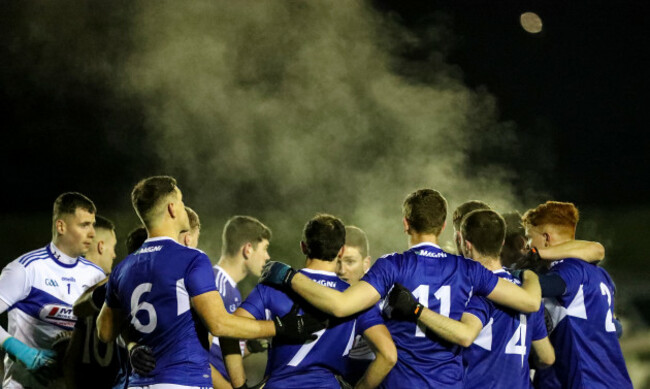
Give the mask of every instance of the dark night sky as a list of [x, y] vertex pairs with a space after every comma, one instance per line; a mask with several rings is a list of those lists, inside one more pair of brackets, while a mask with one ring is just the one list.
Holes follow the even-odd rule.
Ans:
[[[513, 181], [520, 192], [539, 191], [550, 194], [557, 200], [573, 201], [591, 209], [624, 209], [632, 215], [637, 208], [648, 213], [650, 188], [647, 150], [646, 121], [649, 59], [647, 21], [648, 1], [524, 1], [452, 0], [436, 1], [374, 0], [372, 5], [411, 31], [418, 39], [397, 53], [403, 60], [395, 71], [417, 82], [429, 82], [420, 69], [436, 62], [443, 47], [444, 59], [467, 85], [476, 90], [484, 90], [496, 97], [501, 120], [516, 125], [517, 143], [505, 154], [477, 144], [470, 152], [475, 167], [494, 162], [515, 172]], [[114, 7], [132, 7], [128, 1], [110, 5], [93, 4], [98, 14], [86, 22], [87, 28], [118, 43], [106, 49], [97, 46], [92, 52], [82, 52], [73, 44], [63, 50], [46, 38], [29, 40], [34, 28], [25, 18], [25, 4], [31, 4], [30, 12], [39, 11], [31, 2], [3, 2], [0, 17], [0, 118], [3, 131], [2, 174], [5, 221], [31, 213], [48, 214], [54, 197], [65, 190], [80, 190], [107, 208], [123, 207], [129, 201], [114, 194], [127, 193], [138, 178], [158, 172], [158, 157], [143, 137], [144, 114], [138, 102], [116, 98], [107, 78], [88, 78], [83, 70], [70, 65], [75, 57], [94, 56], [119, 61], [127, 51], [129, 26], [109, 26], [123, 22]], [[535, 36], [524, 31], [519, 24], [519, 15], [526, 11], [538, 12], [544, 23], [544, 32]], [[2, 231], [10, 231], [12, 226], [4, 226]]]
[[[645, 19], [650, 8], [645, 1], [433, 1], [383, 1], [375, 1], [376, 6], [416, 33], [420, 42], [400, 53], [411, 62], [426, 64], [428, 51], [427, 28], [444, 20], [446, 30], [447, 62], [457, 66], [467, 84], [474, 88], [485, 88], [497, 97], [502, 120], [516, 122], [519, 139], [518, 151], [508, 156], [497, 156], [477, 150], [474, 157], [478, 165], [494, 159], [518, 173], [517, 183], [523, 189], [531, 182], [530, 178], [558, 197], [596, 206], [619, 204], [647, 204], [650, 185], [646, 148], [648, 141], [645, 133], [649, 62], [645, 54], [649, 39]], [[39, 72], [37, 63], [53, 53], [33, 53], [34, 47], [20, 34], [25, 31], [12, 16], [20, 13], [20, 4], [10, 2], [1, 27], [0, 110], [4, 129], [3, 180], [11, 190], [3, 191], [3, 197], [16, 205], [11, 210], [21, 210], [35, 203], [49, 203], [53, 194], [76, 186], [97, 187], [108, 181], [127, 190], [138, 176], [156, 167], [156, 156], [148, 153], [139, 134], [142, 118], [137, 105], [122, 101], [117, 105], [103, 81], [83, 82], [62, 61], [60, 69]], [[544, 31], [537, 35], [528, 34], [519, 26], [518, 15], [527, 10], [538, 12], [544, 23]], [[111, 196], [99, 190], [95, 195], [102, 202], [111, 202]], [[51, 189], [37, 192], [28, 189], [34, 182]]]

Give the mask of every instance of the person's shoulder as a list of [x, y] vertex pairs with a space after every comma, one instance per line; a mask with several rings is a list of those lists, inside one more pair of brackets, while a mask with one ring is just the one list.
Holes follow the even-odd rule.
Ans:
[[99, 266], [87, 259], [83, 257], [79, 257], [78, 260], [78, 265], [79, 263], [81, 269], [85, 271], [90, 271], [99, 273], [101, 275], [105, 275], [104, 270]]
[[577, 258], [565, 258], [560, 260], [554, 261], [550, 264], [550, 271], [555, 272], [567, 271], [574, 270], [588, 270], [592, 268], [595, 269], [595, 265], [582, 260]]
[[20, 256], [9, 264], [14, 264], [21, 267], [28, 268], [29, 266], [49, 258], [50, 255], [47, 246], [31, 251]]

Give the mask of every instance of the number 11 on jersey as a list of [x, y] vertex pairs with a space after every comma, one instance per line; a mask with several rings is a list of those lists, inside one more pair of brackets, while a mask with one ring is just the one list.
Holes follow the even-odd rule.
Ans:
[[[448, 318], [450, 314], [450, 304], [451, 300], [450, 285], [442, 285], [434, 294], [435, 298], [440, 301], [440, 309], [439, 313]], [[418, 286], [412, 293], [419, 303], [423, 305], [424, 307], [429, 308], [429, 294], [430, 286], [422, 284]], [[418, 325], [416, 328], [415, 337], [425, 337], [425, 333]]]

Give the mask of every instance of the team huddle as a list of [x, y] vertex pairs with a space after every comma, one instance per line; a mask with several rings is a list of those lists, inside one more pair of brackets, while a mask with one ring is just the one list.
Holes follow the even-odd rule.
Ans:
[[[633, 388], [618, 341], [623, 329], [614, 314], [615, 285], [599, 262], [605, 257], [602, 244], [574, 239], [579, 215], [574, 204], [550, 201], [520, 214], [501, 215], [481, 201], [468, 201], [457, 208], [452, 215], [456, 254], [440, 248], [439, 237], [446, 225], [447, 201], [438, 191], [421, 188], [404, 199], [402, 224], [410, 242], [408, 251], [384, 255], [372, 263], [366, 233], [329, 214], [317, 214], [305, 224], [300, 242], [306, 265], [298, 271], [284, 263], [269, 260], [270, 229], [253, 216], [233, 216], [223, 228], [221, 256], [214, 267], [206, 254], [197, 249], [200, 233], [199, 215], [184, 204], [182, 193], [173, 177], [158, 176], [140, 180], [131, 193], [132, 204], [144, 226], [131, 232], [126, 243], [129, 255], [113, 268], [116, 241], [113, 222], [98, 215], [93, 201], [75, 191], [62, 194], [54, 203], [52, 241], [43, 248], [27, 253], [5, 266], [0, 276], [0, 312], [8, 312], [8, 329], [0, 328], [0, 344], [5, 352], [3, 388], [129, 388], [160, 389], [213, 388]], [[268, 360], [262, 383], [248, 382], [243, 359], [256, 352], [268, 352]], [[259, 282], [244, 300], [236, 285], [248, 275], [259, 276]]]

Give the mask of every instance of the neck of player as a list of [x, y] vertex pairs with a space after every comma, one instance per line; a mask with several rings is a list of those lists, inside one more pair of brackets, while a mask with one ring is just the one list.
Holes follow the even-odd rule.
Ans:
[[248, 275], [248, 271], [244, 263], [244, 259], [235, 257], [221, 256], [217, 264], [237, 283], [238, 283]]
[[489, 270], [493, 271], [495, 270], [499, 270], [503, 268], [503, 266], [499, 257], [480, 256], [476, 256], [475, 260], [479, 262], [486, 268]]
[[410, 232], [409, 235], [409, 247], [411, 247], [421, 243], [429, 242], [438, 245], [438, 236], [433, 234], [425, 234], [414, 232]]

